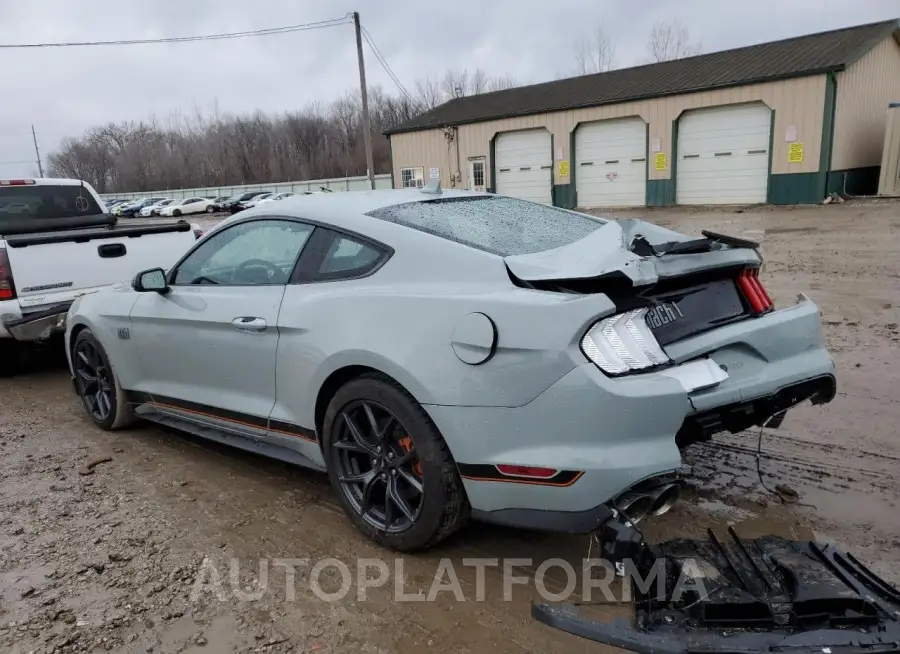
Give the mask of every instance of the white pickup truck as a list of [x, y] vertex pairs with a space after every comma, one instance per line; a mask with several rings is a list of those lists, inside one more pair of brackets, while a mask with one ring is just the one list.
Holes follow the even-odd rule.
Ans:
[[31, 179], [0, 180], [0, 372], [18, 357], [19, 343], [45, 341], [64, 331], [68, 308], [77, 296], [101, 287], [128, 280], [136, 273], [149, 267], [173, 265], [200, 235], [199, 228], [182, 220], [130, 221], [122, 223], [107, 213], [105, 204], [90, 185], [79, 180], [39, 178]]

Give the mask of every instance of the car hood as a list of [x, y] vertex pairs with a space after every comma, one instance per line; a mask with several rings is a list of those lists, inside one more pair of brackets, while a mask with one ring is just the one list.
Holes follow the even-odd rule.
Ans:
[[635, 286], [653, 284], [662, 278], [680, 276], [699, 271], [745, 264], [757, 264], [762, 260], [754, 249], [730, 247], [716, 243], [709, 252], [655, 256], [641, 256], [629, 249], [634, 238], [643, 237], [650, 245], [657, 246], [665, 243], [690, 241], [696, 238], [637, 219], [610, 220], [585, 238], [563, 246], [536, 253], [504, 257], [505, 263], [513, 275], [526, 282], [596, 278], [615, 273], [625, 274]]

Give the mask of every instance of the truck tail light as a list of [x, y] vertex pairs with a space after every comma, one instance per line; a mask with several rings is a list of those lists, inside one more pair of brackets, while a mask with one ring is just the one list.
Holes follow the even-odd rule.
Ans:
[[5, 179], [0, 181], [0, 186], [20, 186], [35, 185], [36, 183], [34, 179]]
[[749, 304], [754, 314], [758, 315], [769, 312], [774, 309], [774, 304], [770, 297], [761, 283], [758, 276], [759, 272], [759, 268], [750, 268], [744, 270], [739, 274], [737, 282], [739, 289]]
[[0, 248], [0, 300], [10, 300], [16, 298], [16, 292], [11, 269], [6, 249]]

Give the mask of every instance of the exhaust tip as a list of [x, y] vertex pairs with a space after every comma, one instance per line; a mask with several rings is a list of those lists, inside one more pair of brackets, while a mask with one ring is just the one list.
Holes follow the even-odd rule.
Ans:
[[654, 498], [648, 495], [640, 493], [626, 493], [615, 502], [615, 507], [631, 522], [636, 524], [651, 513], [654, 505]]
[[680, 486], [677, 484], [669, 484], [657, 490], [654, 494], [654, 499], [649, 512], [653, 516], [658, 516], [668, 512], [680, 497]]

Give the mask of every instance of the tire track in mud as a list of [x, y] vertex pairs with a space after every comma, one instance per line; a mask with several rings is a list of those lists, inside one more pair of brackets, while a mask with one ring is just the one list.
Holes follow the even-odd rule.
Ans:
[[835, 495], [870, 497], [887, 506], [894, 506], [900, 499], [900, 481], [897, 474], [899, 457], [834, 444], [816, 443], [786, 434], [764, 433], [757, 471], [758, 431], [751, 430], [731, 435], [718, 435], [709, 442], [694, 444], [684, 455], [692, 469], [691, 481], [700, 492], [712, 492], [718, 495], [745, 497], [765, 493], [759, 478], [761, 474], [767, 487], [784, 484], [803, 494], [811, 494], [819, 498], [820, 503], [833, 501]]

